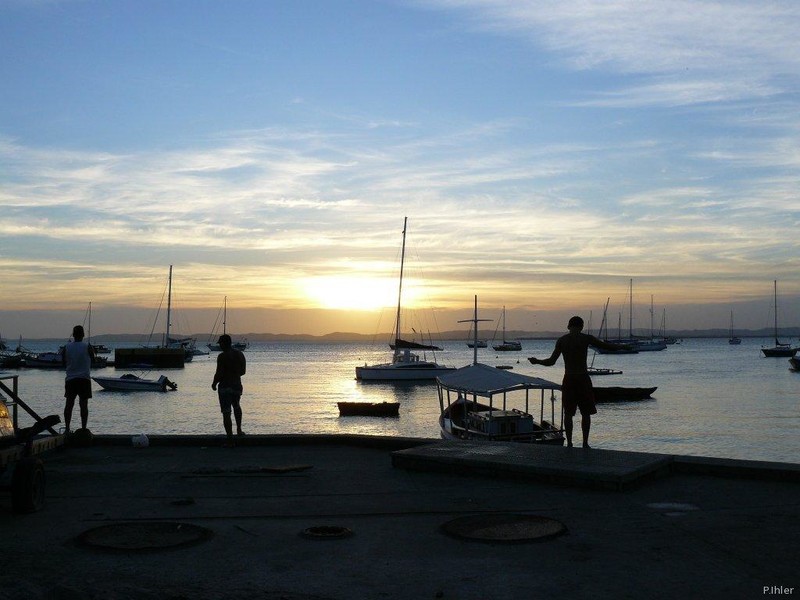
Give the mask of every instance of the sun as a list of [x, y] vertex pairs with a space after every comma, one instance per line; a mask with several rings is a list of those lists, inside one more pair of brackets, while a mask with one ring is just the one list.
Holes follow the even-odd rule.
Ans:
[[392, 280], [372, 277], [368, 278], [355, 276], [321, 276], [307, 279], [303, 285], [305, 296], [319, 307], [330, 309], [375, 310], [395, 305], [397, 298], [397, 282]]

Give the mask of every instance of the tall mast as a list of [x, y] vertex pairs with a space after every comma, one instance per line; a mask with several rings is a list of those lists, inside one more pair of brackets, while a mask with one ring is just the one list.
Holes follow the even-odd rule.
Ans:
[[777, 309], [778, 311], [777, 304], [777, 280], [774, 280], [774, 330], [775, 340], [776, 346], [779, 345], [778, 336], [778, 328]]
[[[608, 330], [607, 313], [608, 305], [611, 297], [609, 297], [604, 307], [602, 320], [599, 331], [599, 336], [597, 337], [603, 336], [604, 340], [608, 341]], [[604, 325], [605, 327], [605, 335], [603, 335]]]
[[633, 340], [633, 332], [632, 328], [633, 316], [633, 308], [632, 277], [629, 284], [630, 289], [629, 296], [629, 338]]
[[225, 296], [224, 299], [223, 320], [223, 335], [226, 334], [226, 330], [227, 308], [227, 296]]
[[171, 300], [171, 296], [172, 274], [173, 267], [171, 264], [169, 268], [168, 289], [168, 304], [167, 308], [166, 331], [166, 340], [163, 346], [168, 346], [170, 342]]
[[406, 233], [407, 217], [404, 217], [404, 223], [402, 237], [401, 261], [400, 272], [398, 296], [395, 331], [396, 340], [400, 338], [401, 301], [402, 293], [402, 284], [403, 278], [404, 260], [406, 237]]
[[469, 320], [461, 320], [457, 322], [461, 323], [464, 322], [468, 322], [472, 323], [474, 327], [473, 352], [473, 364], [478, 364], [477, 356], [478, 346], [478, 336], [477, 332], [478, 326], [478, 322], [485, 321], [490, 321], [490, 319], [478, 319], [477, 310], [477, 294], [474, 297], [474, 309], [473, 318]]

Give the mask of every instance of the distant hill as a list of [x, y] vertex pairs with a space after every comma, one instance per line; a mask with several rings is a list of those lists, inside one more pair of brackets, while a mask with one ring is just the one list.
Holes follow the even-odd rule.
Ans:
[[[373, 334], [362, 334], [350, 332], [334, 332], [323, 335], [260, 333], [232, 334], [233, 339], [247, 338], [251, 342], [307, 342], [324, 343], [388, 341], [391, 337], [391, 333]], [[138, 334], [120, 334], [112, 335], [92, 335], [92, 341], [97, 343], [114, 342], [129, 342], [135, 344], [146, 343], [150, 339], [152, 343], [160, 343], [163, 334], [150, 336]], [[730, 335], [727, 329], [713, 328], [702, 330], [668, 330], [666, 335], [678, 338], [726, 338]], [[554, 339], [564, 334], [566, 331], [546, 331], [540, 332], [518, 331], [506, 331], [506, 339]], [[736, 334], [743, 338], [772, 338], [773, 332], [770, 327], [756, 330], [737, 329]], [[434, 341], [439, 340], [466, 340], [467, 332], [463, 330], [445, 331], [434, 337]], [[791, 327], [779, 330], [779, 338], [786, 341], [800, 338], [800, 327]], [[201, 344], [205, 344], [212, 336], [208, 333], [197, 333], [192, 335]], [[649, 331], [635, 330], [634, 335], [649, 336]]]

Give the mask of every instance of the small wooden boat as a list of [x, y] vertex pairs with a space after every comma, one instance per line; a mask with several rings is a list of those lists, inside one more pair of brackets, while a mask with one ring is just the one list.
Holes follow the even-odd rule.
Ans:
[[657, 387], [593, 387], [595, 402], [600, 403], [609, 402], [632, 401], [638, 401], [651, 398]]
[[337, 404], [340, 412], [340, 416], [368, 416], [391, 417], [399, 416], [399, 402], [338, 402]]
[[93, 377], [92, 379], [104, 389], [111, 391], [155, 391], [164, 392], [177, 389], [177, 384], [169, 380], [166, 376], [162, 375], [157, 379], [145, 379], [132, 374], [126, 374], [119, 377]]

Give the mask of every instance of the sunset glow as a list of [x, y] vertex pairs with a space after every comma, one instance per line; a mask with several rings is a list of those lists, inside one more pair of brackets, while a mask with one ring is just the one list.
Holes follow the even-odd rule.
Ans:
[[188, 328], [205, 331], [226, 295], [239, 331], [327, 332], [375, 327], [363, 314], [396, 307], [402, 222], [408, 216], [408, 281], [403, 305], [442, 308], [445, 329], [468, 314], [474, 294], [494, 316], [506, 305], [519, 329], [561, 329], [564, 312], [597, 315], [609, 297], [614, 318], [628, 306], [628, 282], [633, 279], [638, 323], [650, 323], [649, 303], [677, 329], [726, 328], [733, 309], [739, 328], [762, 328], [770, 323], [772, 281], [777, 279], [782, 325], [800, 325], [800, 199], [800, 11], [792, 0], [712, 2], [708, 1], [392, 0], [320, 4], [301, 2], [211, 2], [199, 11], [191, 0], [148, 4], [147, 11], [131, 0], [0, 2], [0, 53], [13, 59], [0, 62], [0, 203], [4, 209], [0, 228], [0, 334], [41, 338], [65, 331], [92, 301], [100, 331], [135, 332], [161, 299], [169, 265], [176, 266], [176, 298], [194, 314]]

